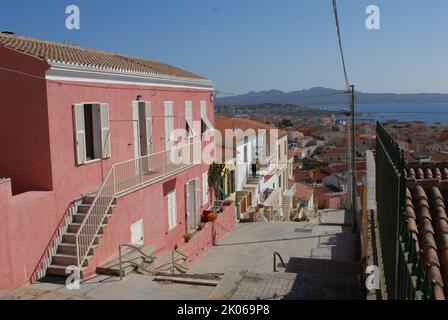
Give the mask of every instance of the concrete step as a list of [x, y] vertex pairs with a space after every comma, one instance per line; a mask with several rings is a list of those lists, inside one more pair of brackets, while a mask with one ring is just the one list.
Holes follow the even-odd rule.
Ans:
[[[66, 273], [67, 267], [68, 266], [57, 265], [53, 265], [53, 264], [48, 267], [46, 274], [52, 276], [64, 277], [68, 277], [71, 274], [73, 274], [73, 270], [68, 273]], [[81, 273], [81, 279], [83, 276], [83, 272], [88, 268], [82, 268]]]
[[[83, 204], [92, 204], [94, 201], [96, 196], [95, 195], [91, 195], [91, 196], [84, 197], [82, 203]], [[117, 203], [117, 199], [115, 197], [112, 203], [114, 205], [118, 204]]]
[[[68, 232], [71, 233], [77, 233], [79, 229], [80, 228], [82, 223], [80, 222], [78, 223], [70, 223], [68, 226]], [[107, 225], [108, 224], [104, 224], [100, 227], [99, 232], [100, 234], [104, 234], [104, 230]]]
[[[76, 233], [67, 233], [63, 235], [63, 243], [71, 244], [75, 244], [76, 241], [75, 236], [76, 238]], [[96, 237], [95, 242], [94, 240], [94, 245], [98, 245], [99, 243], [99, 239], [103, 236], [102, 234], [98, 234]]]
[[[77, 213], [84, 214], [88, 213], [89, 210], [91, 206], [91, 204], [81, 204], [77, 206], [79, 207], [78, 208]], [[116, 206], [111, 206], [108, 211], [108, 214], [112, 214], [113, 208]]]
[[[73, 219], [72, 222], [75, 223], [81, 223], [85, 220], [86, 216], [86, 213], [78, 213], [73, 215]], [[103, 219], [103, 224], [107, 224], [109, 223], [109, 219], [111, 216], [111, 214], [107, 214], [104, 220]]]
[[[75, 255], [57, 254], [53, 256], [52, 265], [69, 266], [73, 265], [77, 265], [77, 256]], [[87, 267], [88, 265], [88, 258], [84, 263], [83, 267]]]
[[[68, 243], [61, 243], [58, 247], [58, 254], [69, 255], [76, 255], [77, 253], [77, 251], [76, 244]], [[93, 255], [94, 253], [94, 249], [99, 246], [98, 245], [94, 245], [93, 248], [91, 248], [88, 255]]]

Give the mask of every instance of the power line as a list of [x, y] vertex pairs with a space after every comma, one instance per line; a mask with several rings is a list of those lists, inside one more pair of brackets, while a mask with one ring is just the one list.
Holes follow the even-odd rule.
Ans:
[[335, 19], [337, 32], [338, 40], [340, 51], [341, 56], [342, 64], [347, 91], [350, 91], [350, 83], [349, 81], [347, 72], [346, 67], [344, 55], [342, 42], [340, 30], [339, 17], [338, 19], [337, 5], [336, 0], [333, 0], [333, 6]]

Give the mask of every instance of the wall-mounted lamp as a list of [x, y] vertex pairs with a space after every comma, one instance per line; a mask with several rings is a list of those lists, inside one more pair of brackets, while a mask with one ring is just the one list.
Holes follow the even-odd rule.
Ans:
[[136, 97], [136, 101], [139, 101], [143, 98], [141, 97], [143, 96], [139, 95]]

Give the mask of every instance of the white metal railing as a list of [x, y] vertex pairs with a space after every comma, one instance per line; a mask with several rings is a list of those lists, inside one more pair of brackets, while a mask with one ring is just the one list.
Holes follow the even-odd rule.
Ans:
[[286, 191], [284, 196], [289, 197], [291, 197], [296, 193], [297, 189], [297, 184], [294, 184], [291, 188]]
[[185, 169], [201, 162], [202, 146], [201, 141], [182, 145], [169, 150], [135, 159], [114, 164], [103, 182], [94, 199], [88, 211], [84, 220], [75, 236], [76, 243], [78, 268], [82, 268], [94, 243], [98, 233], [116, 197], [129, 191], [152, 183], [157, 180], [168, 176], [174, 173]]

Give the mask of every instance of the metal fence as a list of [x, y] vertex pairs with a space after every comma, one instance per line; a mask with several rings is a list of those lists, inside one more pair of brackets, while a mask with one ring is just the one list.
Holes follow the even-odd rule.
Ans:
[[406, 196], [406, 166], [403, 152], [394, 139], [381, 124], [377, 122], [376, 168], [377, 202], [377, 213], [380, 236], [380, 241], [387, 298], [391, 300], [424, 300], [433, 298], [433, 286], [427, 280], [425, 267], [423, 263], [423, 252], [419, 249], [417, 235], [409, 229], [405, 212]]

